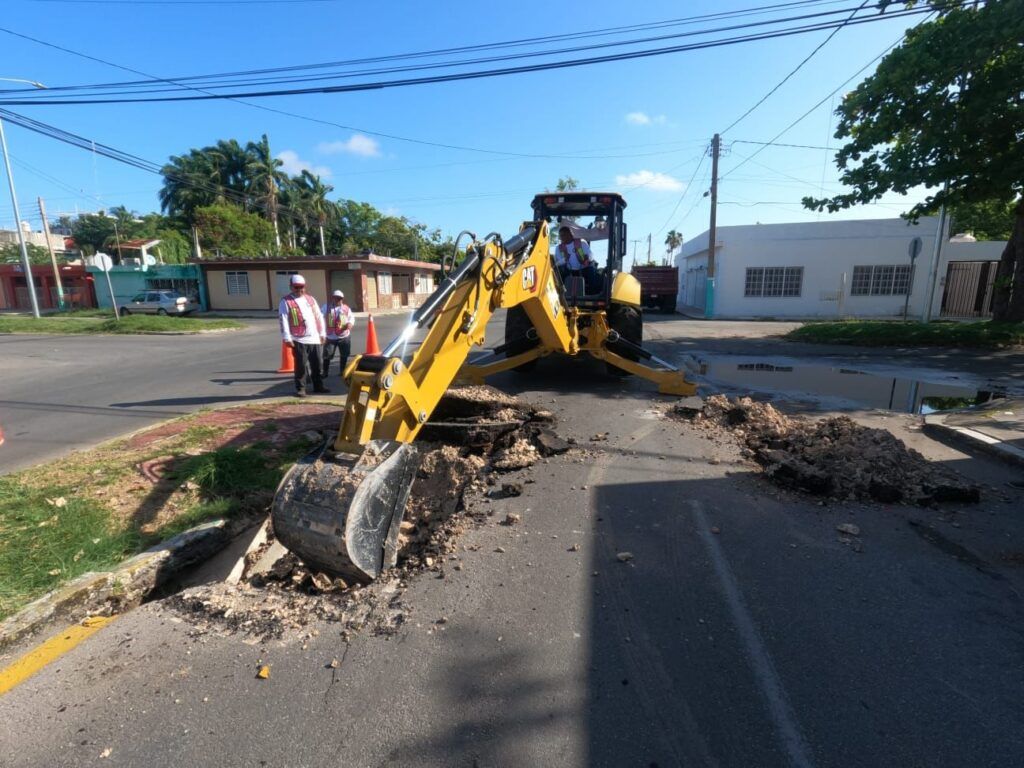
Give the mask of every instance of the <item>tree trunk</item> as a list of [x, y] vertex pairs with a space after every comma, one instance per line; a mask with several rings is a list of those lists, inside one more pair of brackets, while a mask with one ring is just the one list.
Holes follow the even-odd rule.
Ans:
[[326, 256], [326, 252], [324, 234], [324, 229], [322, 223], [319, 226], [319, 233], [321, 253], [322, 256]]
[[1019, 322], [1024, 321], [1024, 199], [1017, 205], [1014, 228], [1000, 259], [997, 269], [993, 305], [993, 320]]

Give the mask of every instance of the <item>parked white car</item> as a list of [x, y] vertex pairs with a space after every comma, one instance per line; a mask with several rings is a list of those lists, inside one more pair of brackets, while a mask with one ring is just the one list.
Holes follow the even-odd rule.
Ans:
[[140, 314], [174, 315], [183, 316], [199, 309], [199, 305], [188, 298], [170, 290], [154, 290], [137, 294], [131, 301], [121, 307], [121, 315]]

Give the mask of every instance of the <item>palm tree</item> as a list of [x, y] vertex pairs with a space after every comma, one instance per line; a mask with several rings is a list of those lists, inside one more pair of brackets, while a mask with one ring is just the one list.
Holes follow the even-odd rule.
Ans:
[[224, 201], [225, 195], [221, 182], [218, 166], [210, 154], [203, 150], [192, 149], [187, 155], [172, 156], [161, 170], [164, 180], [159, 195], [162, 210], [169, 216], [182, 218], [191, 225], [194, 213], [197, 208]]
[[317, 223], [319, 233], [320, 253], [322, 257], [326, 255], [324, 228], [334, 210], [327, 196], [334, 189], [332, 185], [324, 184], [321, 178], [307, 170], [303, 170], [300, 176], [293, 179], [301, 195], [303, 211]]
[[246, 148], [249, 158], [245, 168], [250, 192], [261, 204], [274, 228], [276, 246], [280, 251], [281, 241], [278, 226], [278, 195], [281, 187], [287, 180], [286, 174], [280, 170], [283, 163], [272, 155], [267, 135], [263, 134], [259, 142], [249, 142]]
[[681, 246], [683, 242], [683, 238], [680, 233], [673, 229], [667, 235], [665, 241], [667, 248], [668, 255], [670, 260], [675, 250]]

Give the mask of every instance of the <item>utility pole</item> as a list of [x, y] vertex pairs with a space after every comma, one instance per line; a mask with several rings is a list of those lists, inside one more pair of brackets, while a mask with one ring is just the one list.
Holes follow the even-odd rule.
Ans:
[[21, 224], [21, 220], [11, 168], [2, 120], [0, 120], [0, 143], [7, 175], [15, 220], [15, 227], [17, 231], [22, 260], [23, 269], [25, 273], [27, 286], [34, 317], [40, 319], [40, 312], [35, 290], [34, 280], [31, 269], [31, 265]]
[[712, 167], [710, 197], [710, 212], [707, 275], [707, 282], [705, 300], [705, 317], [712, 317], [714, 309], [714, 293], [716, 270], [715, 258], [718, 179], [718, 168], [720, 149], [720, 134], [716, 133], [713, 138], [711, 150], [712, 156]]
[[[928, 323], [931, 319], [932, 307], [937, 280], [937, 274], [941, 257], [941, 251], [943, 243], [947, 236], [948, 214], [944, 203], [940, 209], [939, 217], [931, 261], [929, 268], [928, 277], [923, 303], [921, 322]], [[944, 191], [948, 190], [948, 181], [944, 186]]]
[[634, 239], [631, 241], [633, 244], [633, 267], [636, 268], [636, 255], [637, 245], [643, 240], [639, 239]]
[[647, 240], [647, 263], [650, 264], [652, 263], [652, 236], [649, 232]]
[[58, 306], [60, 310], [65, 310], [65, 301], [61, 278], [51, 240], [51, 236], [43, 198], [37, 198], [40, 214], [42, 221], [42, 225], [53, 270], [58, 299]]

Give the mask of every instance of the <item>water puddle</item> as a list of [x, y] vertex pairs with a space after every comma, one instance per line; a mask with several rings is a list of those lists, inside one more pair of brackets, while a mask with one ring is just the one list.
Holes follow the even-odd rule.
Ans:
[[727, 355], [688, 355], [684, 362], [689, 370], [701, 377], [708, 386], [724, 389], [728, 394], [782, 395], [787, 399], [812, 401], [822, 407], [838, 410], [867, 408], [917, 414], [925, 414], [983, 404], [1005, 395], [1001, 392], [985, 390], [982, 384], [975, 386], [956, 375], [929, 371], [926, 378], [915, 378], [920, 370], [854, 368], [833, 362], [809, 363], [805, 360], [792, 358], [757, 358]]

